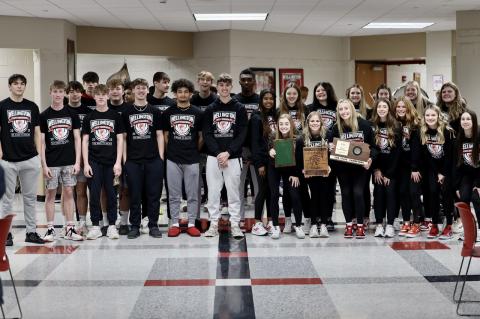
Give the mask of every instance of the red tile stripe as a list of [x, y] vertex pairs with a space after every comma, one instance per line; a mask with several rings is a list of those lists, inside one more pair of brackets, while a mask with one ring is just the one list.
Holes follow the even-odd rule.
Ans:
[[185, 280], [146, 280], [144, 286], [215, 286], [216, 280], [214, 279], [189, 279]]
[[15, 254], [71, 254], [76, 251], [76, 249], [80, 246], [26, 246], [16, 251]]
[[321, 285], [322, 283], [321, 279], [319, 278], [266, 278], [264, 279], [251, 279], [252, 285], [252, 286], [257, 285]]
[[248, 257], [248, 252], [219, 252], [218, 255], [218, 257], [224, 258], [235, 257]]
[[413, 242], [407, 241], [409, 242], [396, 242], [392, 243], [391, 248], [395, 250], [432, 250], [447, 249], [451, 249], [446, 245], [437, 241], [425, 241], [427, 242], [421, 241]]

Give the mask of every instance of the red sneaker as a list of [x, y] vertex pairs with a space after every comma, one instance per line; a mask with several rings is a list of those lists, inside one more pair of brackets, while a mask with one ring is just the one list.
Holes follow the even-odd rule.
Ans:
[[410, 224], [404, 223], [401, 228], [399, 234], [399, 236], [404, 236], [409, 232], [410, 228]]
[[453, 234], [452, 227], [451, 225], [447, 225], [443, 230], [439, 238], [441, 240], [448, 240], [453, 238]]
[[420, 224], [413, 224], [410, 228], [408, 232], [405, 236], [408, 238], [415, 238], [419, 236], [421, 231], [420, 228]]
[[355, 236], [358, 239], [364, 239], [365, 237], [365, 227], [362, 225], [358, 225]]
[[168, 233], [168, 237], [176, 237], [180, 235], [181, 231], [181, 229], [179, 227], [173, 226], [169, 228]]
[[353, 229], [352, 225], [346, 225], [344, 236], [344, 238], [353, 238]]
[[420, 230], [423, 231], [429, 231], [432, 225], [431, 221], [424, 221], [420, 223]]
[[439, 233], [439, 230], [437, 225], [436, 224], [432, 224], [432, 225], [429, 232], [427, 236], [427, 238], [432, 239], [438, 237]]
[[186, 233], [187, 231], [187, 234], [193, 237], [200, 237], [201, 235], [200, 231], [194, 226], [190, 226], [192, 227], [188, 227]]

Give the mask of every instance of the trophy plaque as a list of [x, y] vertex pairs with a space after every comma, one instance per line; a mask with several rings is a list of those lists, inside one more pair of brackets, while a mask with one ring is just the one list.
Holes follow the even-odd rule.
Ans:
[[294, 140], [292, 139], [278, 139], [274, 141], [274, 148], [276, 153], [275, 158], [275, 167], [289, 167], [297, 165], [295, 161]]
[[303, 147], [304, 168], [304, 172], [305, 176], [328, 176], [329, 172], [328, 157], [328, 146], [322, 146], [320, 147]]
[[334, 138], [333, 144], [335, 145], [335, 149], [330, 156], [330, 159], [347, 163], [359, 165], [365, 165], [370, 157], [370, 148], [368, 144], [361, 142], [351, 141]]

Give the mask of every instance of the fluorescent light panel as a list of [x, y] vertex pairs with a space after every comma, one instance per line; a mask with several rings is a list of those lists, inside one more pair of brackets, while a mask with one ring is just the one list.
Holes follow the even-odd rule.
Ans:
[[198, 14], [194, 14], [195, 21], [249, 21], [258, 20], [262, 21], [267, 19], [268, 13], [232, 13], [212, 14]]
[[368, 29], [370, 28], [375, 29], [421, 29], [425, 28], [434, 24], [435, 23], [420, 23], [414, 22], [416, 23], [370, 23], [363, 27], [363, 28]]

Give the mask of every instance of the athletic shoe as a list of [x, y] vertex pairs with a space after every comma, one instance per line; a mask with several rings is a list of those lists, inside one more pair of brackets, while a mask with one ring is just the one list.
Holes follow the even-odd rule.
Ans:
[[95, 240], [101, 237], [102, 237], [102, 232], [101, 234], [100, 226], [92, 226], [86, 236], [87, 240]]
[[294, 230], [295, 230], [296, 236], [299, 239], [303, 239], [305, 238], [305, 234], [301, 226], [293, 226]]
[[232, 237], [237, 238], [243, 238], [244, 236], [244, 235], [240, 227], [237, 223], [232, 223], [231, 226], [231, 233]]
[[346, 225], [344, 234], [344, 238], [353, 238], [353, 226], [351, 225]]
[[320, 226], [320, 230], [319, 237], [322, 238], [327, 238], [329, 237], [328, 228], [326, 225], [322, 224]]
[[100, 228], [102, 235], [103, 236], [107, 236], [108, 227], [110, 226], [101, 226]]
[[175, 226], [171, 226], [168, 230], [168, 234], [167, 232], [168, 237], [176, 237], [180, 235], [181, 231], [181, 229], [179, 227]]
[[140, 231], [138, 226], [131, 226], [129, 233], [127, 234], [127, 238], [130, 239], [134, 239], [139, 237], [140, 235]]
[[409, 230], [405, 236], [408, 238], [415, 238], [419, 236], [421, 232], [420, 228], [420, 224], [415, 224], [411, 225]]
[[453, 238], [453, 234], [452, 227], [451, 225], [447, 225], [443, 230], [439, 238], [441, 240], [448, 240]]
[[267, 231], [269, 235], [271, 235], [273, 230], [273, 223], [270, 219], [270, 221], [268, 221], [266, 228]]
[[432, 225], [431, 221], [427, 220], [426, 220], [422, 222], [421, 222], [420, 226], [420, 230], [423, 231], [429, 231]]
[[291, 233], [292, 231], [292, 222], [290, 217], [285, 217], [285, 225], [283, 231], [283, 233]]
[[358, 225], [357, 228], [355, 236], [358, 239], [364, 239], [365, 237], [365, 227], [362, 225]]
[[394, 238], [395, 234], [395, 230], [393, 225], [388, 225], [387, 224], [386, 229], [384, 234], [385, 238]]
[[149, 229], [149, 236], [150, 236], [154, 238], [161, 238], [162, 236], [162, 234], [158, 226], [154, 226]]
[[463, 225], [460, 219], [458, 219], [453, 223], [452, 228], [452, 230], [454, 234], [458, 234], [463, 233]]
[[305, 235], [308, 235], [310, 230], [312, 226], [311, 219], [309, 218], [305, 218], [303, 228], [303, 232], [304, 230]]
[[318, 228], [316, 224], [315, 224], [311, 226], [311, 229], [310, 229], [308, 234], [310, 238], [317, 238], [319, 237]]
[[33, 243], [38, 244], [44, 244], [45, 242], [39, 235], [38, 233], [34, 232], [29, 232], [31, 233], [27, 233], [26, 236], [25, 242]]
[[115, 225], [110, 225], [107, 230], [107, 237], [110, 239], [119, 239], [119, 234], [117, 229]]
[[55, 228], [48, 228], [48, 229], [43, 238], [44, 241], [47, 242], [51, 242], [55, 241], [56, 233], [54, 229]]
[[84, 236], [88, 233], [88, 229], [85, 221], [79, 221], [78, 226], [76, 229], [79, 235]]
[[129, 231], [129, 229], [128, 225], [120, 225], [119, 231], [119, 235], [127, 235]]
[[398, 235], [401, 236], [406, 236], [406, 235], [410, 229], [410, 224], [405, 222], [404, 223], [402, 226]]
[[10, 231], [7, 236], [6, 245], [7, 246], [13, 246], [13, 237]]
[[374, 237], [383, 237], [384, 235], [384, 228], [382, 224], [377, 224], [375, 231]]
[[191, 227], [188, 227], [186, 231], [188, 235], [192, 236], [193, 237], [199, 237], [201, 236], [201, 232], [195, 227], [193, 226], [189, 226]]
[[279, 239], [280, 237], [280, 232], [281, 234], [280, 227], [278, 226], [272, 226], [272, 230], [271, 237], [273, 239]]
[[396, 219], [395, 217], [393, 225], [394, 230], [399, 231], [401, 230], [400, 221], [397, 217]]
[[140, 228], [140, 232], [143, 234], [148, 234], [149, 232], [148, 222], [149, 223], [148, 217], [144, 217], [141, 222]]
[[211, 221], [209, 229], [204, 233], [205, 238], [206, 237], [214, 237], [219, 235], [218, 228], [218, 222], [212, 222]]
[[69, 227], [68, 226], [66, 234], [64, 238], [65, 240], [82, 241], [83, 241], [83, 236], [82, 236], [78, 234], [73, 226]]
[[432, 224], [432, 225], [429, 232], [427, 236], [427, 238], [432, 239], [438, 237], [439, 233], [438, 225], [434, 224]]
[[329, 221], [328, 219], [326, 226], [328, 231], [333, 231], [335, 230], [335, 226], [334, 222], [330, 219]]
[[262, 222], [257, 222], [253, 227], [251, 232], [253, 235], [262, 236], [266, 235], [268, 232], [265, 228]]

